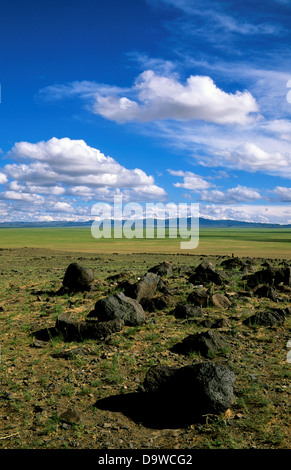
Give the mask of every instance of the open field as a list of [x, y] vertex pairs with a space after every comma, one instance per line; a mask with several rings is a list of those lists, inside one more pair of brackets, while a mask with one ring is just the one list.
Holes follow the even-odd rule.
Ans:
[[99, 239], [92, 238], [90, 226], [86, 228], [32, 228], [0, 229], [0, 248], [20, 248], [25, 247], [46, 248], [64, 251], [76, 252], [97, 253], [186, 253], [212, 255], [229, 255], [233, 253], [237, 256], [253, 256], [273, 258], [291, 258], [291, 229], [231, 229], [227, 228], [213, 229], [200, 229], [198, 247], [191, 250], [180, 250], [180, 240], [175, 238], [155, 239], [140, 238], [126, 239], [103, 238]]
[[[247, 325], [242, 322], [256, 312], [272, 308], [287, 308], [290, 304], [291, 287], [286, 286], [278, 289], [276, 301], [266, 298], [259, 298], [246, 291], [241, 272], [236, 269], [226, 272], [227, 280], [224, 286], [209, 285], [209, 290], [225, 293], [231, 300], [231, 307], [225, 310], [211, 306], [204, 308], [202, 316], [188, 320], [178, 319], [172, 313], [177, 302], [184, 302], [195, 287], [188, 280], [190, 272], [206, 258], [220, 271], [224, 256], [205, 256], [183, 253], [132, 253], [100, 253], [85, 230], [29, 231], [16, 232], [2, 231], [0, 258], [0, 329], [1, 333], [0, 390], [0, 449], [251, 449], [290, 449], [290, 365], [287, 361], [287, 342], [290, 338], [290, 315], [282, 324], [271, 326]], [[96, 406], [97, 401], [113, 396], [124, 398], [141, 390], [146, 373], [152, 365], [182, 366], [207, 361], [228, 366], [236, 376], [233, 405], [222, 415], [206, 415], [202, 421], [185, 426], [172, 426], [161, 423], [147, 423], [128, 409]], [[168, 291], [166, 301], [154, 310], [146, 311], [146, 322], [138, 326], [127, 326], [104, 340], [65, 341], [61, 335], [44, 341], [36, 340], [36, 334], [40, 329], [53, 327], [60, 313], [71, 313], [75, 319], [83, 320], [98, 300], [122, 289], [120, 281], [126, 280], [135, 282], [153, 266], [163, 261], [173, 262], [173, 274], [163, 279]], [[206, 357], [194, 352], [187, 356], [173, 353], [170, 348], [187, 335], [210, 330], [218, 332], [226, 339], [227, 347], [219, 353]], [[91, 291], [77, 293], [59, 292], [67, 265], [75, 261], [93, 270], [95, 278]], [[273, 254], [274, 245], [287, 257], [287, 242], [291, 234], [286, 232], [279, 242], [263, 242], [272, 246], [266, 253]], [[218, 251], [223, 246], [228, 253], [226, 242], [216, 247], [209, 231], [204, 245]], [[58, 251], [45, 248], [11, 248], [24, 242], [25, 246], [45, 245], [57, 247]], [[265, 260], [257, 256], [253, 261], [253, 270], [260, 270]], [[254, 233], [250, 241], [253, 250], [260, 245]], [[236, 231], [228, 234], [238, 241], [243, 235]], [[169, 420], [176, 405], [175, 401], [169, 406], [168, 415]], [[70, 251], [66, 241], [72, 236], [74, 250]], [[280, 259], [270, 261], [275, 267], [284, 265]], [[275, 235], [265, 235], [275, 240]]]

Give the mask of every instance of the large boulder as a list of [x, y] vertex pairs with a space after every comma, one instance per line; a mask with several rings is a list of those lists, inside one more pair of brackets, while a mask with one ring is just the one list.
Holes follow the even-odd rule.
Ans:
[[266, 284], [270, 286], [277, 286], [281, 284], [289, 286], [291, 285], [291, 267], [287, 266], [280, 268], [274, 268], [271, 266], [269, 266], [265, 269], [263, 269], [248, 275], [244, 276], [242, 279], [246, 281], [248, 287], [253, 289], [254, 288], [261, 284]]
[[226, 275], [222, 272], [218, 272], [214, 267], [212, 263], [204, 261], [199, 265], [198, 265], [193, 274], [189, 277], [189, 281], [193, 284], [206, 284], [213, 283], [217, 285], [222, 285], [227, 280]]
[[95, 309], [90, 312], [87, 316], [87, 319], [97, 318], [101, 322], [119, 319], [123, 321], [125, 325], [129, 325], [134, 326], [141, 324], [145, 322], [145, 313], [143, 308], [136, 300], [126, 296], [123, 292], [110, 295], [97, 301], [95, 305]]
[[194, 305], [190, 304], [192, 303], [186, 303], [180, 302], [176, 304], [175, 308], [172, 313], [178, 319], [185, 319], [199, 317], [202, 315], [202, 311], [200, 306]]
[[230, 308], [232, 304], [228, 297], [220, 293], [214, 293], [210, 298], [210, 305], [211, 305], [220, 309], [226, 309]]
[[88, 268], [82, 267], [79, 263], [75, 262], [69, 265], [65, 273], [63, 280], [63, 286], [67, 288], [72, 291], [90, 291], [92, 284], [94, 280], [94, 275], [92, 270]]
[[230, 257], [232, 258], [228, 258], [222, 261], [220, 265], [221, 267], [228, 270], [232, 270], [238, 268], [244, 268], [246, 267], [246, 263], [239, 258], [237, 257]]
[[227, 344], [223, 337], [218, 333], [209, 329], [208, 331], [189, 335], [180, 342], [174, 345], [171, 349], [172, 352], [185, 355], [189, 355], [194, 352], [200, 353], [202, 356], [207, 357], [214, 355], [220, 352], [227, 347]]
[[155, 366], [149, 369], [144, 381], [144, 388], [147, 393], [151, 393], [155, 396], [159, 396], [162, 406], [168, 408], [168, 414], [179, 416], [180, 421], [189, 424], [207, 414], [219, 414], [225, 412], [232, 405], [234, 397], [233, 390], [235, 379], [234, 373], [226, 366], [209, 362], [205, 362], [186, 366], [180, 368], [161, 365]]
[[290, 308], [286, 307], [288, 308], [282, 309], [269, 309], [265, 311], [257, 313], [249, 317], [242, 322], [249, 326], [264, 326], [268, 327], [283, 324], [286, 319], [286, 317], [290, 315]]
[[253, 292], [254, 296], [261, 298], [268, 298], [274, 301], [276, 301], [277, 295], [276, 296], [276, 291], [273, 286], [272, 286], [265, 284], [259, 284], [258, 286], [254, 288]]
[[209, 294], [208, 290], [203, 288], [204, 289], [198, 289], [191, 292], [189, 294], [187, 298], [187, 301], [192, 304], [196, 306], [204, 307], [208, 307], [209, 305]]
[[124, 325], [124, 321], [120, 319], [114, 319], [110, 321], [102, 322], [96, 322], [78, 321], [72, 318], [72, 316], [66, 312], [59, 315], [57, 319], [55, 328], [58, 333], [62, 335], [65, 341], [77, 341], [77, 342], [89, 339], [103, 340], [112, 334], [121, 330]]
[[151, 272], [156, 274], [159, 276], [168, 276], [173, 274], [173, 264], [165, 261], [149, 269], [148, 272]]
[[132, 285], [131, 285], [123, 292], [126, 296], [134, 299], [138, 302], [146, 301], [152, 299], [156, 292], [160, 281], [160, 277], [156, 274], [152, 272], [148, 272], [138, 281]]

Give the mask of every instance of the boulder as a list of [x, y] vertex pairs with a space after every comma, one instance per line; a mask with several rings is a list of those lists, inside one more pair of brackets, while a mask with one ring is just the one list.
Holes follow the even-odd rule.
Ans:
[[198, 289], [193, 291], [188, 295], [187, 300], [188, 302], [194, 305], [202, 307], [206, 307], [209, 306], [209, 294], [208, 290], [204, 289]]
[[226, 275], [222, 272], [218, 272], [214, 267], [212, 263], [205, 261], [203, 261], [195, 270], [193, 274], [189, 277], [189, 281], [193, 284], [204, 284], [213, 283], [217, 285], [222, 285], [226, 280]]
[[95, 309], [87, 315], [87, 319], [97, 318], [99, 322], [104, 322], [117, 319], [123, 321], [125, 325], [135, 326], [141, 324], [145, 322], [145, 313], [143, 308], [136, 300], [126, 296], [121, 292], [114, 294], [108, 296], [108, 297], [98, 300], [95, 305]]
[[146, 375], [143, 386], [147, 394], [152, 392], [153, 396], [158, 395], [163, 406], [168, 408], [168, 413], [178, 415], [181, 421], [189, 424], [207, 414], [219, 414], [225, 412], [232, 405], [234, 397], [233, 389], [235, 381], [235, 375], [230, 369], [223, 365], [217, 364], [210, 362], [205, 362], [186, 366], [179, 368], [160, 365], [151, 367]]
[[243, 268], [243, 270], [246, 266], [246, 263], [241, 260], [240, 258], [236, 257], [231, 257], [221, 262], [220, 266], [225, 269], [230, 270], [238, 268]]
[[159, 276], [169, 276], [173, 274], [173, 264], [165, 261], [149, 269], [148, 272], [151, 272], [156, 274]]
[[222, 309], [227, 309], [231, 307], [231, 302], [228, 297], [220, 293], [216, 293], [210, 297], [210, 304], [215, 307]]
[[146, 300], [152, 299], [156, 292], [159, 284], [160, 278], [158, 275], [152, 272], [148, 272], [138, 281], [132, 285], [128, 286], [128, 288], [123, 292], [126, 296], [134, 299], [139, 302]]
[[276, 291], [273, 287], [266, 284], [259, 284], [258, 286], [253, 289], [253, 295], [260, 298], [268, 298], [274, 301], [276, 301]]
[[251, 274], [245, 276], [241, 279], [246, 281], [249, 288], [254, 288], [261, 284], [266, 284], [270, 286], [277, 286], [281, 284], [288, 286], [291, 286], [291, 267], [287, 266], [280, 268], [274, 268], [269, 265], [266, 269], [260, 270]]
[[56, 328], [54, 327], [45, 327], [41, 329], [34, 332], [33, 334], [36, 340], [47, 342], [48, 342], [55, 337], [58, 336], [58, 332]]
[[199, 352], [203, 357], [208, 357], [211, 355], [219, 353], [222, 349], [226, 348], [227, 344], [223, 338], [220, 334], [214, 331], [209, 330], [205, 332], [189, 335], [180, 342], [173, 346], [171, 349], [172, 352], [185, 355], [188, 355], [194, 352]]
[[124, 321], [120, 319], [115, 319], [110, 321], [102, 322], [97, 322], [77, 321], [71, 318], [71, 315], [67, 313], [63, 313], [58, 316], [55, 329], [59, 332], [57, 333], [62, 335], [65, 341], [82, 341], [88, 339], [104, 340], [113, 333], [120, 331], [124, 325]]
[[186, 319], [190, 318], [199, 317], [202, 315], [202, 311], [200, 306], [189, 304], [191, 303], [186, 303], [178, 302], [176, 306], [172, 313], [176, 318], [181, 319]]
[[290, 308], [284, 309], [270, 309], [263, 312], [259, 312], [249, 317], [242, 322], [249, 326], [275, 326], [284, 323], [286, 316], [290, 315]]
[[65, 273], [63, 280], [63, 286], [67, 288], [71, 291], [90, 291], [92, 284], [94, 280], [94, 275], [92, 270], [82, 266], [76, 262], [69, 265]]
[[171, 302], [170, 298], [166, 295], [158, 295], [150, 299], [143, 300], [142, 299], [141, 304], [144, 310], [148, 312], [153, 312], [157, 310], [162, 310], [167, 308]]

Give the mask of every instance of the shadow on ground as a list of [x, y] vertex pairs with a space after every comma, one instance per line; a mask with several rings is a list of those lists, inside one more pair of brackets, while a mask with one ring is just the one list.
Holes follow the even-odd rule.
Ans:
[[156, 393], [140, 392], [132, 392], [134, 393], [123, 394], [110, 396], [106, 398], [98, 400], [93, 406], [99, 409], [115, 412], [120, 412], [133, 421], [148, 428], [159, 429], [174, 429], [188, 426], [193, 423], [193, 420], [197, 421], [201, 421], [201, 416], [194, 418], [189, 416], [189, 410], [183, 409], [171, 400], [167, 400], [164, 395], [160, 395]]

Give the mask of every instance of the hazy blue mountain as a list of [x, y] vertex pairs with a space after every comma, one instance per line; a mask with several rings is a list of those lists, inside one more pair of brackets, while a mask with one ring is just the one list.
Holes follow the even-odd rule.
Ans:
[[[199, 221], [199, 227], [202, 228], [291, 228], [291, 224], [282, 225], [278, 224], [257, 223], [247, 222], [232, 220], [215, 220], [200, 218]], [[53, 227], [57, 228], [74, 227], [90, 227], [93, 221], [90, 220], [85, 222], [60, 221], [46, 222], [8, 222], [0, 223], [0, 228], [38, 228]], [[151, 226], [155, 223], [155, 219], [148, 220], [149, 226]], [[169, 219], [167, 219], [165, 225], [167, 228], [170, 224]], [[143, 224], [145, 228], [146, 222], [144, 219]], [[188, 219], [188, 226], [190, 226], [190, 219]]]

